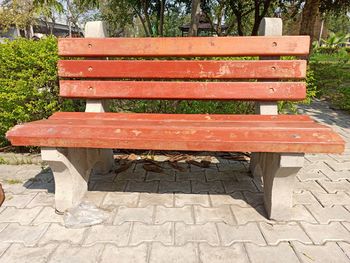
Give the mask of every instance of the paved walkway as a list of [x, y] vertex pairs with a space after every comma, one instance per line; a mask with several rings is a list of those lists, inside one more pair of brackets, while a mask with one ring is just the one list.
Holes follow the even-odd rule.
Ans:
[[[180, 162], [174, 167], [163, 161], [167, 156], [156, 156], [155, 162], [147, 163], [136, 160], [137, 156], [129, 154], [129, 161], [120, 158], [118, 174], [113, 173], [103, 177], [94, 175], [90, 183], [91, 192], [85, 198], [109, 211], [110, 217], [105, 224], [82, 229], [65, 229], [62, 217], [54, 213], [53, 202], [54, 183], [50, 171], [34, 165], [13, 166], [9, 165], [0, 165], [0, 180], [4, 185], [7, 199], [0, 209], [0, 262], [153, 262], [201, 262], [205, 263], [232, 262], [350, 262], [350, 144], [343, 156], [333, 155], [307, 155], [305, 168], [298, 175], [298, 181], [294, 194], [294, 217], [288, 222], [275, 222], [266, 220], [262, 204], [261, 184], [249, 176], [248, 163], [226, 155], [212, 156], [210, 166], [202, 169], [196, 162], [189, 163]], [[329, 110], [325, 103], [317, 102], [303, 110], [318, 120], [332, 126], [350, 143], [350, 116]]]

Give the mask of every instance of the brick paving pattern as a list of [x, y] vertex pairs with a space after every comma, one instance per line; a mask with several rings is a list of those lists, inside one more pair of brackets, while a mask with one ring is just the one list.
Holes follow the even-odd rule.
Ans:
[[[167, 156], [158, 156], [155, 160], [164, 172], [158, 173], [143, 169], [141, 161], [134, 161], [126, 170], [102, 176], [92, 176], [89, 186], [91, 191], [86, 195], [85, 199], [108, 211], [111, 217], [104, 224], [80, 229], [68, 229], [64, 227], [62, 216], [54, 214], [54, 181], [49, 169], [43, 169], [37, 165], [0, 165], [0, 176], [7, 198], [0, 210], [0, 262], [152, 262], [201, 262], [205, 263], [232, 262], [350, 262], [350, 115], [332, 110], [323, 102], [316, 102], [299, 110], [332, 127], [347, 141], [346, 153], [342, 155], [307, 155], [305, 166], [298, 175], [294, 195], [293, 216], [289, 222], [280, 222], [266, 220], [263, 204], [261, 182], [252, 179], [248, 170], [248, 162], [222, 158], [218, 155], [212, 157], [212, 162], [207, 169], [180, 161], [175, 168], [165, 161]], [[197, 155], [196, 160], [201, 160], [201, 156]]]

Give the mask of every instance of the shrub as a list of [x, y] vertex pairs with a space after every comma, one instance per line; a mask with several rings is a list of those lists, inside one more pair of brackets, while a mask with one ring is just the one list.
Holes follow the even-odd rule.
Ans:
[[58, 60], [57, 47], [57, 40], [53, 37], [49, 37], [38, 41], [23, 39], [20, 38], [10, 42], [10, 41], [0, 44], [0, 147], [8, 143], [5, 138], [6, 131], [13, 126], [19, 123], [46, 118], [54, 112], [63, 108], [68, 110], [74, 106], [70, 100], [63, 103], [58, 97], [57, 60]]

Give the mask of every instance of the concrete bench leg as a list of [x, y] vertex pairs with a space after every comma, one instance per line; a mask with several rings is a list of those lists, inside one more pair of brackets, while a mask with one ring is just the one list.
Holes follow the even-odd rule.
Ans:
[[98, 153], [97, 149], [71, 148], [42, 148], [41, 151], [42, 159], [48, 163], [53, 173], [55, 181], [55, 201], [56, 211], [62, 213], [73, 206], [79, 203], [84, 195], [87, 191], [89, 178], [92, 170], [98, 159]]
[[270, 219], [279, 220], [287, 220], [291, 218], [292, 199], [292, 195], [297, 173], [302, 168], [304, 161], [304, 154], [257, 153], [255, 153], [251, 169], [255, 177], [256, 176], [262, 176], [264, 188], [264, 200], [265, 208]]

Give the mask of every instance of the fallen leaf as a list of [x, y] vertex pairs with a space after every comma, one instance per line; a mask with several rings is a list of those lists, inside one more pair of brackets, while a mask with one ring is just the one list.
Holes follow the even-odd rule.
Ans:
[[121, 172], [125, 171], [131, 167], [132, 163], [131, 160], [130, 162], [126, 162], [121, 164], [120, 165], [115, 171], [116, 175], [117, 174]]
[[156, 165], [152, 163], [145, 163], [143, 166], [143, 168], [147, 171], [158, 173], [162, 173], [163, 171], [163, 169], [158, 165]]
[[185, 168], [177, 164], [179, 163], [175, 162], [170, 162], [169, 160], [168, 164], [173, 167], [173, 168], [182, 172], [186, 170]]

